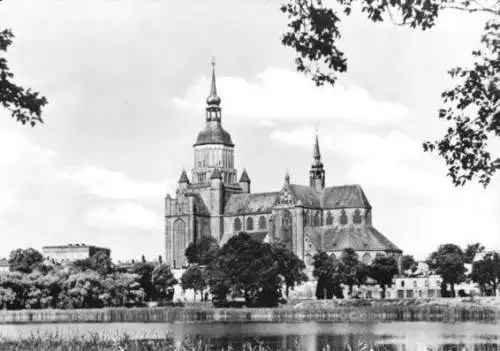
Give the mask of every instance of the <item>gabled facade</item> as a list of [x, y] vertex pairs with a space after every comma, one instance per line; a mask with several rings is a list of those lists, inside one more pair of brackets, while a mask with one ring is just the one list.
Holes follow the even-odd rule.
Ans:
[[234, 146], [230, 134], [222, 128], [221, 99], [217, 96], [215, 70], [213, 65], [210, 95], [207, 99], [205, 127], [198, 135], [194, 146], [194, 166], [191, 172], [191, 182], [183, 169], [175, 197], [166, 196], [165, 230], [166, 262], [175, 268], [181, 268], [187, 264], [183, 253], [188, 245], [204, 236], [212, 236], [222, 245], [232, 236], [244, 230], [257, 240], [282, 241], [308, 265], [312, 265], [312, 257], [316, 252], [325, 251], [338, 257], [345, 248], [354, 248], [363, 262], [368, 263], [378, 254], [395, 255], [400, 262], [402, 251], [372, 226], [372, 208], [360, 185], [326, 186], [326, 173], [323, 166], [317, 135], [313, 147], [313, 161], [309, 171], [309, 185], [299, 185], [290, 183], [290, 176], [286, 174], [282, 188], [278, 191], [251, 194], [251, 181], [245, 169], [238, 180], [234, 163]]

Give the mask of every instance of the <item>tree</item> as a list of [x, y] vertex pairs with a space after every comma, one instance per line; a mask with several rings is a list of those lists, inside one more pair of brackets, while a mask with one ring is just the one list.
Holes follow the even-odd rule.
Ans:
[[467, 263], [472, 264], [475, 256], [476, 256], [476, 254], [484, 251], [485, 247], [479, 243], [474, 243], [476, 244], [468, 244], [464, 252], [465, 257], [464, 258], [464, 262]]
[[340, 266], [339, 266], [341, 282], [349, 287], [349, 295], [352, 296], [353, 290], [353, 286], [356, 285], [360, 286], [366, 279], [366, 275], [367, 271], [364, 264], [359, 261], [357, 253], [351, 248], [347, 248], [343, 250], [340, 259]]
[[161, 299], [165, 299], [168, 301], [172, 300], [173, 296], [173, 288], [178, 282], [174, 276], [170, 268], [167, 264], [162, 264], [155, 267], [152, 273], [152, 282], [154, 287], [158, 292], [161, 298]]
[[437, 251], [431, 253], [426, 262], [431, 269], [435, 270], [436, 274], [441, 276], [444, 284], [449, 284], [451, 288], [451, 296], [455, 297], [454, 285], [465, 280], [464, 254], [459, 246], [452, 244], [446, 244], [440, 246]]
[[100, 274], [104, 275], [112, 273], [114, 270], [113, 264], [110, 257], [108, 252], [104, 251], [97, 251], [97, 252], [93, 254], [90, 258], [90, 263], [91, 261], [92, 268]]
[[10, 271], [18, 271], [24, 273], [31, 273], [35, 269], [42, 263], [43, 259], [42, 254], [38, 251], [32, 248], [24, 249], [17, 249], [11, 252], [8, 260], [10, 268]]
[[414, 273], [417, 269], [418, 264], [417, 262], [412, 255], [403, 255], [402, 260], [403, 271], [407, 272], [406, 271], [410, 270]]
[[338, 298], [343, 298], [340, 274], [340, 264], [325, 252], [321, 251], [313, 256], [313, 276], [317, 278], [316, 297], [318, 299], [332, 299], [334, 295]]
[[199, 265], [195, 264], [189, 267], [183, 274], [181, 278], [181, 285], [184, 291], [185, 290], [193, 289], [194, 293], [194, 298], [196, 301], [196, 294], [199, 290], [201, 296], [201, 300], [203, 300], [203, 291], [207, 288], [208, 284], [208, 280], [206, 274], [202, 268]]
[[285, 244], [281, 242], [277, 242], [272, 244], [271, 248], [274, 259], [278, 264], [278, 272], [283, 278], [286, 287], [285, 294], [288, 299], [290, 289], [294, 290], [294, 287], [308, 280], [307, 276], [304, 272], [305, 266], [304, 262], [298, 258], [295, 254], [288, 249]]
[[471, 13], [486, 13], [492, 18], [487, 22], [482, 40], [483, 49], [473, 51], [474, 63], [472, 68], [454, 68], [449, 73], [457, 82], [456, 87], [442, 93], [443, 105], [437, 116], [454, 124], [439, 141], [423, 143], [424, 151], [437, 151], [448, 166], [448, 173], [454, 185], [461, 186], [475, 177], [484, 186], [488, 185], [493, 175], [500, 167], [500, 158], [492, 158], [488, 143], [489, 139], [500, 137], [500, 40], [498, 39], [500, 30], [500, 0], [438, 0], [416, 1], [397, 0], [385, 1], [359, 0], [337, 0], [329, 3], [332, 7], [326, 6], [324, 0], [288, 0], [280, 9], [288, 17], [288, 31], [282, 36], [282, 44], [296, 50], [296, 70], [311, 76], [316, 85], [330, 84], [334, 86], [338, 73], [347, 72], [347, 59], [338, 45], [341, 34], [339, 27], [342, 18], [350, 15], [353, 10], [360, 9], [372, 22], [380, 22], [390, 20], [398, 25], [425, 30], [434, 26], [439, 15], [446, 10], [459, 10]]
[[209, 281], [211, 292], [216, 302], [224, 302], [228, 293], [235, 297], [243, 297], [248, 306], [263, 306], [270, 307], [278, 305], [281, 297], [281, 287], [283, 280], [280, 274], [280, 263], [276, 261], [270, 244], [260, 242], [251, 238], [247, 233], [242, 232], [228, 240], [226, 244], [221, 248], [216, 257], [208, 266]]
[[138, 276], [138, 281], [140, 285], [144, 291], [145, 295], [145, 300], [148, 301], [152, 300], [155, 296], [154, 297], [155, 290], [153, 286], [152, 279], [152, 273], [155, 267], [150, 263], [145, 263], [142, 262], [134, 264], [130, 269], [129, 272]]
[[194, 264], [207, 265], [214, 256], [219, 248], [217, 241], [212, 237], [203, 236], [200, 240], [195, 242], [191, 242], [188, 246], [185, 251], [185, 255], [187, 259], [190, 264]]
[[377, 281], [377, 282], [382, 289], [382, 298], [384, 299], [386, 295], [386, 288], [392, 285], [393, 277], [398, 274], [398, 267], [397, 262], [395, 258], [391, 256], [387, 256], [379, 254], [375, 258], [369, 267], [369, 277]]
[[7, 60], [4, 56], [14, 37], [13, 33], [8, 28], [0, 32], [0, 104], [9, 111], [12, 117], [23, 124], [30, 124], [32, 127], [38, 123], [43, 123], [41, 116], [43, 106], [47, 105], [47, 99], [37, 92], [30, 89], [26, 89], [12, 82], [14, 75], [9, 69]]
[[487, 290], [487, 286], [491, 288], [492, 292], [496, 297], [497, 293], [497, 290], [500, 283], [500, 254], [495, 252], [496, 253], [487, 253], [482, 260], [477, 261], [473, 263], [471, 276], [472, 280], [478, 284], [481, 288], [482, 294]]

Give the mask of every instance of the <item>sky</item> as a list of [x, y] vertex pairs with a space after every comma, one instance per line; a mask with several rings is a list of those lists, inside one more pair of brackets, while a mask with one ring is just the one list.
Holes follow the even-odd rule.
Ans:
[[[175, 193], [176, 183], [183, 168], [193, 168], [193, 142], [204, 125], [204, 104], [209, 91], [210, 61], [216, 58], [218, 92], [222, 100], [222, 123], [236, 144], [235, 163], [240, 172], [245, 167], [252, 181], [252, 192], [280, 190], [288, 169], [292, 183], [307, 184], [316, 127], [328, 185], [361, 184], [373, 208], [373, 225], [405, 252], [422, 260], [441, 244], [451, 242], [462, 246], [479, 241], [488, 248], [500, 249], [500, 174], [486, 190], [474, 182], [460, 189], [452, 186], [442, 159], [422, 151], [422, 142], [439, 138], [448, 126], [437, 118], [441, 92], [453, 85], [446, 72], [451, 68], [471, 63], [471, 51], [477, 48], [486, 17], [468, 15], [457, 12], [444, 13], [434, 28], [424, 32], [395, 26], [390, 23], [372, 24], [357, 12], [340, 23], [343, 36], [339, 43], [348, 57], [348, 72], [341, 75], [335, 87], [318, 87], [294, 69], [294, 51], [281, 45], [280, 38], [286, 28], [286, 19], [279, 10], [280, 0], [4, 0], [0, 5], [0, 28], [11, 28], [16, 37], [7, 57], [17, 83], [44, 93], [49, 102], [43, 112], [45, 123], [34, 128], [20, 125], [0, 109], [0, 257], [6, 257], [13, 248], [82, 243], [111, 247], [113, 260], [164, 256], [164, 196]], [[499, 142], [492, 144], [494, 152], [500, 151]]]

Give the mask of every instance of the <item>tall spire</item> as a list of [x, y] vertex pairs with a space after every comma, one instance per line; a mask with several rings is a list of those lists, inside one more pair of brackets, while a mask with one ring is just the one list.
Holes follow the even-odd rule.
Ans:
[[321, 159], [320, 148], [319, 149], [318, 134], [316, 130], [315, 141], [315, 142], [313, 150], [313, 156], [314, 160], [318, 160], [319, 161]]
[[212, 74], [211, 83], [210, 94], [207, 99], [207, 103], [208, 107], [212, 107], [219, 106], [221, 102], [221, 100], [217, 95], [216, 83], [215, 68], [215, 58], [213, 57], [211, 62], [212, 68]]

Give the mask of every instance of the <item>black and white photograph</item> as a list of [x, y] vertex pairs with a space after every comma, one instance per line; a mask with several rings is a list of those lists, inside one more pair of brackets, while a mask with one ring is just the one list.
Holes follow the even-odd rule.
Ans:
[[0, 0], [0, 351], [90, 351], [500, 351], [500, 0]]

